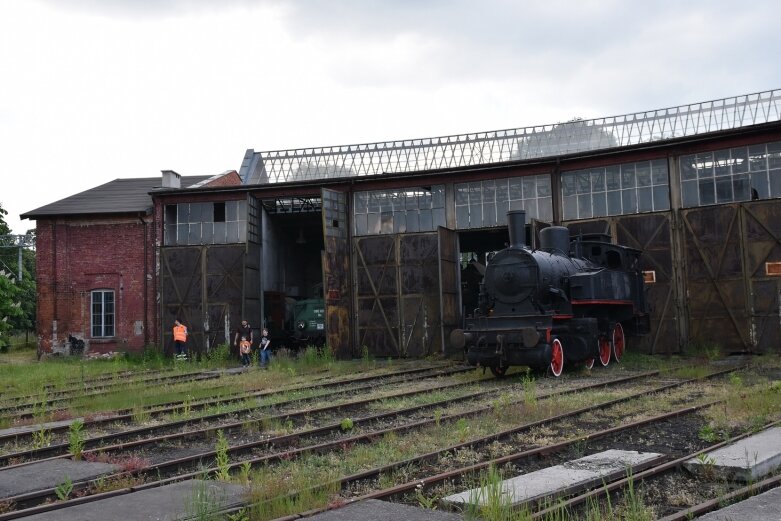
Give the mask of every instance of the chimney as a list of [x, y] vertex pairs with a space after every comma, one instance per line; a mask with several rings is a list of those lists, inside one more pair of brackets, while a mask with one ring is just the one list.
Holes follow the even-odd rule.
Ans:
[[181, 175], [172, 170], [162, 170], [162, 188], [181, 188]]
[[526, 239], [525, 226], [526, 222], [524, 210], [512, 210], [507, 212], [507, 218], [508, 230], [510, 241], [510, 248], [517, 249], [525, 247]]

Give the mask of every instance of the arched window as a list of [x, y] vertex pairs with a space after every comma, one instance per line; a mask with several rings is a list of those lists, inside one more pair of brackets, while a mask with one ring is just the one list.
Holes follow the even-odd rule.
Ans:
[[91, 291], [91, 337], [95, 338], [108, 337], [113, 337], [115, 334], [115, 307], [114, 290], [100, 289]]

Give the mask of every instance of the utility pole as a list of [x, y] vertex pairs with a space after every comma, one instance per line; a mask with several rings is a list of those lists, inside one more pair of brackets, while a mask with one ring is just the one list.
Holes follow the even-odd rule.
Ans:
[[18, 269], [17, 284], [23, 280], [23, 248], [34, 248], [35, 244], [35, 234], [29, 234], [19, 235], [15, 234], [10, 234], [6, 235], [0, 235], [0, 248], [18, 248]]

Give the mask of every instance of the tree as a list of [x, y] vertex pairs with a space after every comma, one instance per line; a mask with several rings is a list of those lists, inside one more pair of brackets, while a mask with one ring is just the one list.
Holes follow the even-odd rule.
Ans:
[[[0, 248], [0, 338], [6, 335], [12, 330], [32, 329], [34, 327], [35, 317], [36, 288], [35, 283], [35, 258], [33, 252], [23, 251], [23, 281], [18, 281], [18, 275], [10, 266], [17, 266], [18, 252], [13, 248]], [[10, 235], [11, 231], [4, 218], [7, 213], [0, 203], [0, 237]], [[10, 240], [6, 240], [9, 244], [13, 244]], [[0, 344], [4, 343], [0, 340]]]

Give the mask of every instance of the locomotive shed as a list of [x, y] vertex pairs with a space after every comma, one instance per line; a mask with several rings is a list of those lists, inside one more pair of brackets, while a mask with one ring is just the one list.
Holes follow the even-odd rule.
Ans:
[[[508, 244], [506, 212], [525, 209], [527, 246], [539, 247], [540, 230], [554, 224], [567, 226], [571, 236], [604, 234], [611, 242], [640, 250], [639, 267], [646, 279], [651, 333], [628, 340], [628, 349], [651, 354], [679, 353], [691, 346], [715, 345], [724, 353], [778, 353], [781, 328], [779, 297], [781, 285], [781, 91], [776, 90], [631, 114], [531, 127], [430, 138], [262, 152], [247, 150], [240, 170], [210, 177], [183, 177], [165, 170], [161, 179], [130, 184], [117, 181], [24, 214], [37, 222], [39, 273], [38, 331], [41, 351], [65, 350], [82, 340], [87, 351], [134, 350], [153, 343], [170, 350], [170, 325], [177, 315], [188, 324], [193, 351], [201, 353], [226, 340], [243, 317], [257, 329], [266, 324], [278, 346], [291, 343], [299, 323], [313, 330], [298, 337], [300, 345], [326, 343], [342, 358], [360, 356], [363, 351], [378, 357], [460, 356], [462, 351], [449, 343], [450, 334], [474, 311], [477, 285], [491, 255]], [[293, 307], [312, 298], [303, 320], [296, 320]], [[117, 302], [113, 317], [90, 303]]]

